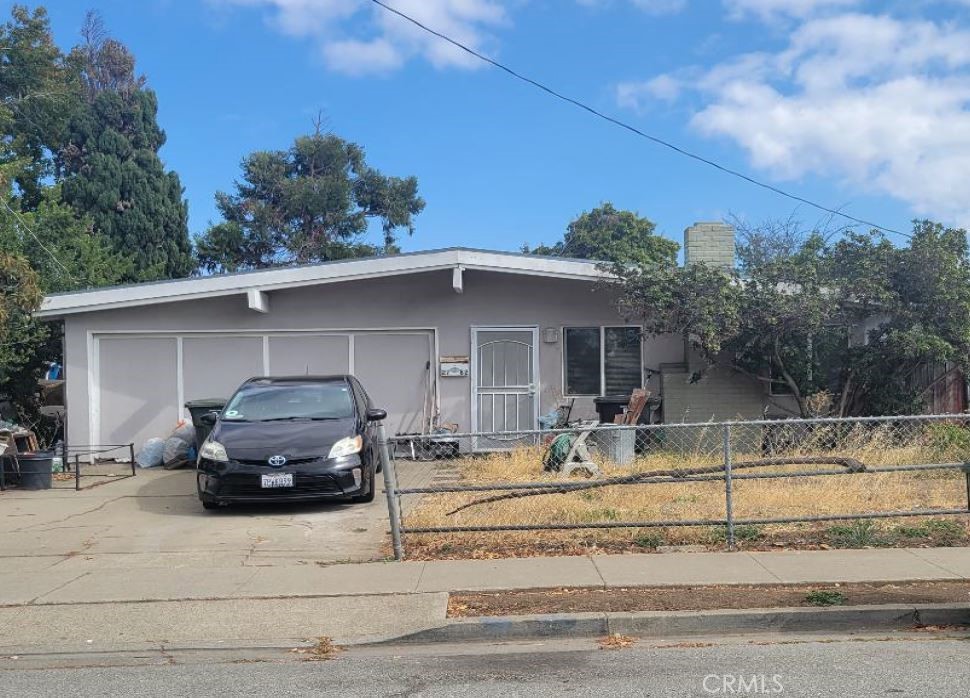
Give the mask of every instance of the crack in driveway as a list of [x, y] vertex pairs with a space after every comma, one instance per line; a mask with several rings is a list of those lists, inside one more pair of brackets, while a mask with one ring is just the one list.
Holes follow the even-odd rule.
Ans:
[[39, 527], [46, 527], [55, 524], [64, 523], [73, 519], [103, 510], [107, 506], [122, 499], [129, 498], [129, 495], [121, 495], [104, 501], [100, 504], [89, 509], [71, 514], [63, 518], [39, 523], [14, 530], [11, 532], [24, 532], [32, 530], [44, 530]]

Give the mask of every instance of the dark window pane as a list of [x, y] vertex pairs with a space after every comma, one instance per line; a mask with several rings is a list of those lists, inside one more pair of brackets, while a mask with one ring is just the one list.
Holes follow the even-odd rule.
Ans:
[[570, 395], [600, 395], [600, 333], [599, 328], [566, 328], [564, 344], [565, 380], [565, 394]]
[[629, 395], [633, 389], [642, 387], [641, 348], [641, 333], [639, 328], [630, 327], [605, 328], [605, 395]]

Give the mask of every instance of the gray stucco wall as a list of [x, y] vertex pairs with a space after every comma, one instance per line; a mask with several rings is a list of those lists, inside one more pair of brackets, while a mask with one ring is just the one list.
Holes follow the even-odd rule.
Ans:
[[[470, 355], [470, 326], [539, 326], [540, 413], [553, 408], [562, 393], [562, 337], [555, 343], [544, 343], [540, 329], [567, 326], [624, 325], [613, 308], [608, 292], [587, 282], [465, 270], [463, 294], [453, 291], [451, 272], [432, 272], [269, 292], [270, 313], [262, 314], [248, 309], [245, 295], [239, 295], [71, 315], [65, 319], [65, 373], [68, 383], [67, 391], [69, 439], [76, 444], [89, 442], [88, 336], [105, 332], [266, 331], [324, 329], [333, 330], [399, 328], [436, 330], [439, 355]], [[470, 378], [439, 378], [441, 421], [457, 423], [462, 430], [470, 429]], [[655, 368], [662, 363], [683, 361], [683, 343], [677, 336], [645, 339], [644, 366]], [[591, 398], [578, 398], [574, 415], [593, 415]], [[656, 393], [660, 391], [659, 377], [646, 386]], [[388, 347], [388, 357], [393, 359], [393, 347]]]

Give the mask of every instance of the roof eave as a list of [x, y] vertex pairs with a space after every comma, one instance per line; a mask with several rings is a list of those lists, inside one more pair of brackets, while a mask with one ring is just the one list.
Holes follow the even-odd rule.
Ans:
[[269, 292], [291, 288], [445, 270], [461, 265], [464, 269], [592, 281], [606, 278], [610, 275], [599, 268], [599, 263], [463, 249], [458, 248], [406, 255], [355, 260], [333, 264], [267, 270], [255, 273], [182, 279], [161, 283], [107, 288], [47, 297], [34, 316], [45, 319], [56, 319], [73, 314], [243, 294], [252, 289]]

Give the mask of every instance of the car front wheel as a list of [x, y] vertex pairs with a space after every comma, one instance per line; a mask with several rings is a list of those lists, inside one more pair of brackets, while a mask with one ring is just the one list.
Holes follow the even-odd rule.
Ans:
[[202, 505], [205, 510], [214, 510], [220, 508], [219, 502], [203, 492], [201, 484], [201, 478], [197, 474], [197, 493]]
[[370, 477], [368, 478], [369, 484], [366, 491], [362, 494], [352, 497], [351, 501], [354, 503], [368, 503], [374, 501], [376, 490], [376, 476], [373, 464], [369, 469], [369, 473]]

